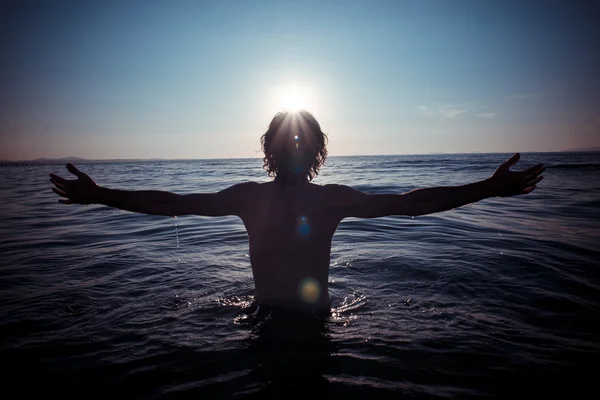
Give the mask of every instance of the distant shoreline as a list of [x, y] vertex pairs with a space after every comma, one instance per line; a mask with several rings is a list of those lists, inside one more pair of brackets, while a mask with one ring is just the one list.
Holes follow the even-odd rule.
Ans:
[[[200, 161], [213, 160], [213, 161], [262, 159], [262, 157], [230, 158], [209, 158], [187, 159], [165, 159], [159, 158], [137, 159], [87, 159], [76, 157], [67, 157], [63, 158], [40, 158], [32, 160], [0, 160], [0, 165], [59, 165], [67, 163], [88, 164], [117, 163], [157, 162], [190, 161]], [[514, 152], [471, 152], [467, 153], [434, 153], [412, 154], [396, 154], [354, 155], [329, 156], [333, 158], [342, 157], [376, 157], [399, 156], [417, 156], [450, 155], [473, 155], [496, 154], [511, 154]], [[600, 152], [600, 147], [589, 147], [591, 148], [574, 149], [555, 151], [533, 152], [521, 152], [521, 154], [554, 153], [581, 153], [590, 152], [588, 153]]]

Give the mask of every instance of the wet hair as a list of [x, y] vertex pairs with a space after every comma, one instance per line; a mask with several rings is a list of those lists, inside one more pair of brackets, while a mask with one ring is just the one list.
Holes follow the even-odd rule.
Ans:
[[264, 153], [264, 163], [263, 167], [271, 177], [279, 176], [284, 178], [295, 173], [290, 168], [294, 148], [289, 145], [295, 143], [295, 149], [301, 150], [304, 157], [300, 167], [296, 166], [295, 175], [301, 170], [307, 173], [310, 181], [316, 177], [328, 154], [326, 147], [328, 139], [321, 129], [320, 125], [312, 114], [304, 110], [294, 112], [286, 111], [277, 113], [272, 120], [267, 131], [261, 138], [261, 148]]

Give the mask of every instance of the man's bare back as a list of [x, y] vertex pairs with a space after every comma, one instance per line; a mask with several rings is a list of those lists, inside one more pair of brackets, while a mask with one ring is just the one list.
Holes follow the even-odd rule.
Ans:
[[248, 233], [249, 241], [250, 257], [255, 283], [255, 299], [263, 304], [301, 308], [311, 307], [320, 310], [329, 310], [328, 276], [332, 238], [341, 219], [331, 209], [333, 191], [325, 187], [308, 183], [293, 186], [270, 182], [252, 186], [252, 204], [241, 216]]
[[[274, 170], [275, 180], [267, 183], [241, 183], [216, 193], [180, 195], [162, 191], [125, 191], [100, 187], [88, 176], [67, 163], [67, 169], [78, 178], [69, 181], [51, 173], [53, 191], [65, 199], [58, 201], [65, 204], [101, 204], [129, 211], [157, 215], [175, 216], [186, 215], [219, 216], [234, 215], [240, 217], [248, 233], [250, 258], [255, 284], [255, 300], [261, 304], [318, 312], [329, 312], [328, 277], [332, 238], [340, 222], [347, 217], [368, 218], [396, 215], [416, 216], [449, 210], [487, 198], [497, 196], [506, 197], [530, 193], [542, 178], [543, 165], [539, 164], [522, 171], [510, 171], [510, 166], [514, 165], [520, 157], [518, 153], [501, 165], [489, 179], [461, 186], [418, 189], [402, 194], [367, 194], [343, 185], [318, 185], [308, 182], [325, 159], [317, 157], [319, 150], [323, 155], [324, 143], [314, 151], [309, 147], [303, 153], [297, 141], [305, 135], [308, 142], [312, 138], [301, 130], [286, 129], [287, 139], [281, 143], [282, 151], [270, 153], [268, 142], [264, 147], [270, 174]], [[279, 158], [279, 167], [274, 169], [274, 154]], [[312, 130], [320, 129], [317, 124]]]

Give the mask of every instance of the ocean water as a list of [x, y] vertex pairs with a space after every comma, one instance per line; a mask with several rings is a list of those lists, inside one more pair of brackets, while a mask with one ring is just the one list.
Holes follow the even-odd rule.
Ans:
[[[331, 318], [321, 319], [285, 313], [258, 316], [253, 311], [253, 286], [246, 233], [239, 218], [163, 217], [129, 213], [102, 206], [67, 206], [58, 204], [47, 174], [68, 175], [62, 165], [16, 165], [0, 167], [0, 370], [5, 392], [89, 396], [116, 395], [137, 398], [283, 398], [321, 395], [330, 398], [497, 398], [530, 392], [541, 396], [562, 391], [581, 399], [594, 386], [600, 352], [600, 153], [523, 153], [517, 168], [543, 162], [548, 168], [537, 190], [527, 196], [488, 199], [462, 208], [428, 216], [344, 220], [334, 235], [330, 268]], [[463, 184], [488, 177], [509, 154], [331, 157], [314, 183], [344, 183], [369, 193], [403, 192], [419, 187]], [[115, 188], [169, 190], [177, 193], [212, 192], [242, 181], [268, 181], [260, 159], [79, 164], [79, 168], [103, 185]]]

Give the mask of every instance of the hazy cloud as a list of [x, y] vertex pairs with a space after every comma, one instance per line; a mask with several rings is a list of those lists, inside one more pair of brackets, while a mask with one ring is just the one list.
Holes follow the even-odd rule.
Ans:
[[466, 112], [468, 110], [459, 106], [446, 105], [435, 108], [419, 105], [418, 108], [422, 114], [428, 117], [432, 117], [455, 118], [459, 115]]
[[418, 108], [422, 113], [422, 114], [426, 116], [431, 117], [435, 116], [435, 112], [429, 108], [425, 106], [421, 105], [422, 106], [418, 106]]
[[491, 119], [496, 117], [496, 113], [488, 112], [484, 113], [481, 113], [476, 115], [477, 118], [486, 118]]
[[460, 108], [452, 106], [443, 106], [438, 109], [439, 114], [446, 118], [454, 118], [459, 115], [466, 112], [467, 110], [463, 108]]

